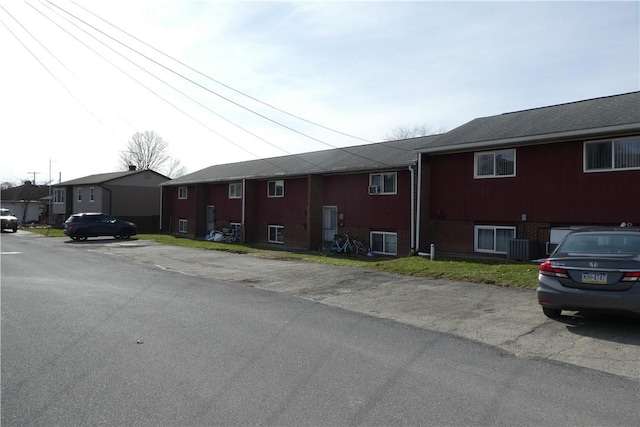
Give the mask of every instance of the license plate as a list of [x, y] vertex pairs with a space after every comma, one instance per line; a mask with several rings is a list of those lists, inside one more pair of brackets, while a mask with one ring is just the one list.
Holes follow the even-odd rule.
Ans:
[[582, 283], [597, 284], [607, 284], [607, 273], [599, 273], [583, 272], [582, 275]]

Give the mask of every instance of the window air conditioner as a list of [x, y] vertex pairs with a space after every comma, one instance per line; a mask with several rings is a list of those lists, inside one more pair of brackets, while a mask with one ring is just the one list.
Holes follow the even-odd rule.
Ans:
[[378, 186], [369, 186], [369, 194], [376, 194], [380, 193], [380, 187]]

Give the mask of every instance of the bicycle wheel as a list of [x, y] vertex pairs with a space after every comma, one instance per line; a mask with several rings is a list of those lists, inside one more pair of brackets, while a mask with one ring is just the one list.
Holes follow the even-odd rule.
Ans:
[[345, 248], [345, 252], [350, 256], [356, 256], [358, 252], [358, 250], [355, 244], [351, 241], [348, 244], [347, 242], [347, 247]]
[[362, 253], [365, 257], [369, 255], [372, 251], [370, 246], [366, 243], [362, 243], [363, 247]]
[[361, 253], [365, 255], [366, 256], [365, 248], [363, 244], [363, 243], [358, 240], [354, 240], [353, 243], [356, 248], [356, 255], [357, 255]]
[[323, 241], [319, 247], [318, 252], [319, 250], [320, 255], [325, 256], [329, 255], [331, 252], [331, 242]]

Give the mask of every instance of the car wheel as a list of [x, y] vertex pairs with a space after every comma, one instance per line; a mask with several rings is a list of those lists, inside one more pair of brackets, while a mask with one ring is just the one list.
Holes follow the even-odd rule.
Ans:
[[561, 315], [562, 310], [548, 307], [542, 307], [543, 312], [548, 318], [555, 319], [556, 319], [562, 316]]
[[87, 240], [88, 237], [86, 231], [78, 231], [75, 236], [76, 240], [83, 241]]
[[121, 230], [119, 237], [124, 240], [130, 239], [131, 235], [129, 231], [122, 229], [124, 230]]
[[15, 227], [12, 229], [14, 234], [15, 233], [17, 232], [17, 227]]

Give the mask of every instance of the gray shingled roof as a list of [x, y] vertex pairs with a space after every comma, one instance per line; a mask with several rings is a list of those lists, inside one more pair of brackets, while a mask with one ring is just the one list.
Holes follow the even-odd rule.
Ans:
[[339, 173], [354, 172], [366, 170], [379, 170], [406, 167], [415, 163], [417, 159], [416, 149], [424, 147], [428, 142], [437, 136], [427, 136], [402, 140], [347, 147], [278, 157], [211, 166], [162, 184], [166, 186], [181, 185], [206, 182], [216, 182], [277, 177], [297, 176], [315, 174]]
[[473, 120], [431, 141], [421, 152], [430, 153], [448, 152], [469, 150], [480, 147], [517, 145], [556, 141], [573, 137], [605, 135], [615, 131], [640, 131], [640, 91], [623, 94], [503, 114]]
[[[106, 173], [91, 175], [63, 182], [53, 185], [54, 186], [63, 186], [86, 185], [99, 185], [117, 179], [143, 172], [149, 172], [149, 170], [139, 170], [131, 171], [127, 170], [118, 172]], [[158, 172], [150, 171], [156, 173]]]
[[15, 201], [30, 200], [28, 201], [38, 200], [48, 196], [49, 190], [47, 186], [41, 185], [36, 185], [26, 184], [24, 185], [18, 186], [2, 190], [0, 194], [0, 199], [3, 201]]

